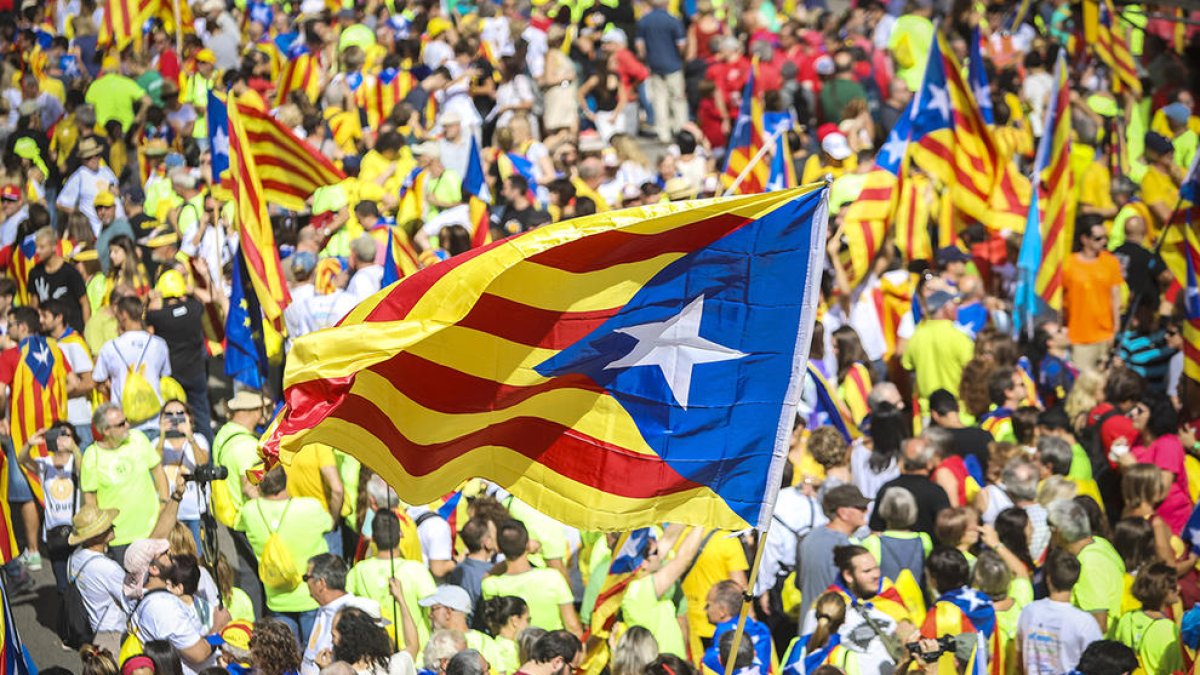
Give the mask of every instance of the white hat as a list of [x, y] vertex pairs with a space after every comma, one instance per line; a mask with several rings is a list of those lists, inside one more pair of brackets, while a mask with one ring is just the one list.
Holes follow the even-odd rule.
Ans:
[[442, 585], [432, 594], [418, 601], [418, 605], [429, 608], [436, 605], [440, 605], [465, 614], [470, 614], [472, 610], [472, 605], [469, 594], [461, 587], [453, 585]]
[[442, 126], [453, 124], [461, 124], [462, 118], [458, 112], [452, 111], [448, 111], [443, 114], [440, 119], [440, 122]]
[[835, 64], [833, 59], [828, 55], [822, 55], [815, 60], [814, 67], [818, 75], [828, 76], [834, 74], [835, 70]]
[[621, 28], [611, 27], [605, 31], [601, 38], [601, 43], [611, 43], [625, 45], [627, 44], [627, 37], [625, 33]]
[[853, 153], [846, 137], [842, 132], [831, 132], [821, 142], [821, 147], [824, 152], [834, 159], [840, 161], [847, 159]]

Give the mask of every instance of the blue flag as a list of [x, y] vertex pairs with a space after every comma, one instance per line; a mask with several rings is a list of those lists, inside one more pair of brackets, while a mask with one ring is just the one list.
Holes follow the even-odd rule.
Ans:
[[3, 619], [0, 623], [0, 632], [3, 638], [0, 644], [0, 663], [3, 667], [0, 671], [9, 675], [37, 675], [38, 671], [18, 632], [18, 626], [14, 618], [7, 594], [7, 589], [4, 584], [0, 584], [0, 601], [2, 605]]
[[989, 125], [995, 124], [992, 99], [989, 83], [982, 56], [980, 31], [977, 25], [972, 31], [969, 48], [968, 86], [971, 88], [984, 120]]
[[265, 373], [267, 361], [263, 339], [262, 311], [253, 289], [248, 280], [240, 251], [234, 258], [229, 309], [226, 326], [227, 348], [225, 358], [225, 373], [244, 386], [262, 391], [265, 381]]
[[208, 94], [208, 107], [206, 112], [208, 127], [208, 136], [211, 152], [211, 169], [214, 182], [220, 182], [220, 175], [229, 169], [228, 113], [225, 101], [218, 97], [215, 92], [210, 90]]
[[386, 248], [386, 252], [383, 264], [382, 286], [385, 287], [397, 282], [400, 278], [398, 266], [395, 256], [394, 228], [389, 227]]

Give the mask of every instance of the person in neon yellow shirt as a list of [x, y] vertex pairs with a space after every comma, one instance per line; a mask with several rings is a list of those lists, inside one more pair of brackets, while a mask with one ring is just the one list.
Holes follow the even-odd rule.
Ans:
[[520, 521], [510, 520], [500, 524], [497, 535], [499, 548], [506, 558], [506, 569], [503, 574], [485, 577], [481, 583], [482, 599], [513, 595], [525, 599], [529, 606], [531, 624], [549, 630], [558, 630], [564, 627], [577, 636], [582, 634], [582, 627], [575, 609], [573, 594], [565, 578], [556, 570], [545, 568], [536, 568], [530, 563], [527, 549], [529, 541], [528, 531]]
[[651, 548], [647, 560], [647, 574], [640, 576], [630, 583], [621, 604], [622, 613], [627, 626], [641, 626], [652, 632], [657, 639], [660, 653], [686, 655], [686, 647], [673, 598], [676, 583], [691, 565], [697, 553], [704, 534], [703, 528], [693, 527], [685, 535], [678, 531], [674, 534], [684, 537], [678, 549], [668, 560], [670, 543], [665, 536], [662, 543], [651, 542]]
[[489, 656], [489, 662], [493, 671], [502, 675], [513, 675], [520, 670], [521, 663], [519, 645], [516, 638], [529, 626], [530, 616], [527, 603], [522, 598], [511, 596], [503, 596], [483, 602], [477, 611], [481, 613], [483, 622], [493, 636], [492, 641], [494, 660]]
[[448, 629], [462, 633], [465, 637], [468, 648], [478, 650], [489, 663], [499, 662], [500, 657], [495, 648], [493, 637], [468, 627], [467, 617], [472, 611], [471, 598], [463, 588], [453, 585], [443, 585], [438, 587], [434, 593], [419, 601], [420, 606], [428, 609], [430, 619], [434, 630]]
[[[383, 614], [395, 626], [399, 625], [398, 608], [394, 607], [388, 585], [389, 579], [396, 578], [402, 580], [405, 604], [415, 612], [421, 601], [435, 593], [437, 586], [428, 568], [418, 560], [408, 560], [401, 557], [399, 550], [401, 531], [399, 520], [395, 513], [386, 509], [379, 509], [372, 521], [372, 540], [378, 549], [377, 555], [358, 562], [349, 572], [346, 581], [347, 591], [353, 595], [370, 599], [379, 603]], [[430, 627], [425, 618], [418, 613], [414, 615], [418, 639], [418, 651], [423, 648], [430, 635]]]
[[1176, 568], [1162, 562], [1156, 562], [1139, 571], [1133, 585], [1133, 594], [1142, 604], [1141, 609], [1130, 612], [1122, 616], [1110, 633], [1110, 637], [1135, 650], [1142, 671], [1148, 675], [1166, 675], [1184, 670], [1184, 662], [1179, 626], [1165, 613], [1167, 608], [1179, 601]]

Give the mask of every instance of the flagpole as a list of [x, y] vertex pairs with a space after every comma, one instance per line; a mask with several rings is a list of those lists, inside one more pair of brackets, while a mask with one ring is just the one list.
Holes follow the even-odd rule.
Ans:
[[743, 169], [728, 189], [724, 192], [722, 196], [730, 196], [749, 174], [749, 173], [765, 155], [768, 149], [772, 148], [779, 137], [789, 129], [787, 127], [782, 126], [774, 132], [751, 159], [751, 161]]
[[[758, 530], [759, 534], [755, 553], [748, 579], [747, 586], [743, 591], [742, 604], [730, 650], [724, 665], [724, 675], [733, 675], [741, 642], [744, 637], [744, 630], [750, 607], [754, 599], [753, 593], [758, 577], [770, 527], [772, 518], [768, 517], [765, 526]], [[765, 668], [769, 669], [771, 664], [764, 664]], [[774, 509], [774, 504], [772, 504], [772, 514]], [[697, 556], [701, 553], [697, 551]]]
[[182, 27], [182, 21], [180, 4], [180, 0], [172, 0], [173, 13], [175, 24], [175, 33], [177, 53], [178, 54], [182, 55], [183, 48]]

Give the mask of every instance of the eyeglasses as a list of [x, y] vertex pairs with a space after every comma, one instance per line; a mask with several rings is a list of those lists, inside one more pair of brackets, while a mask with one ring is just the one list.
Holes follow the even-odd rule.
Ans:
[[307, 582], [311, 580], [315, 580], [315, 576], [307, 573], [302, 575], [302, 580], [303, 582]]
[[1109, 237], [1105, 234], [1103, 234], [1098, 236], [1092, 235], [1091, 238], [1094, 241], [1107, 241]]
[[128, 426], [129, 423], [127, 419], [122, 419], [121, 421], [117, 422], [111, 424], [110, 428], [115, 427], [119, 427]]

